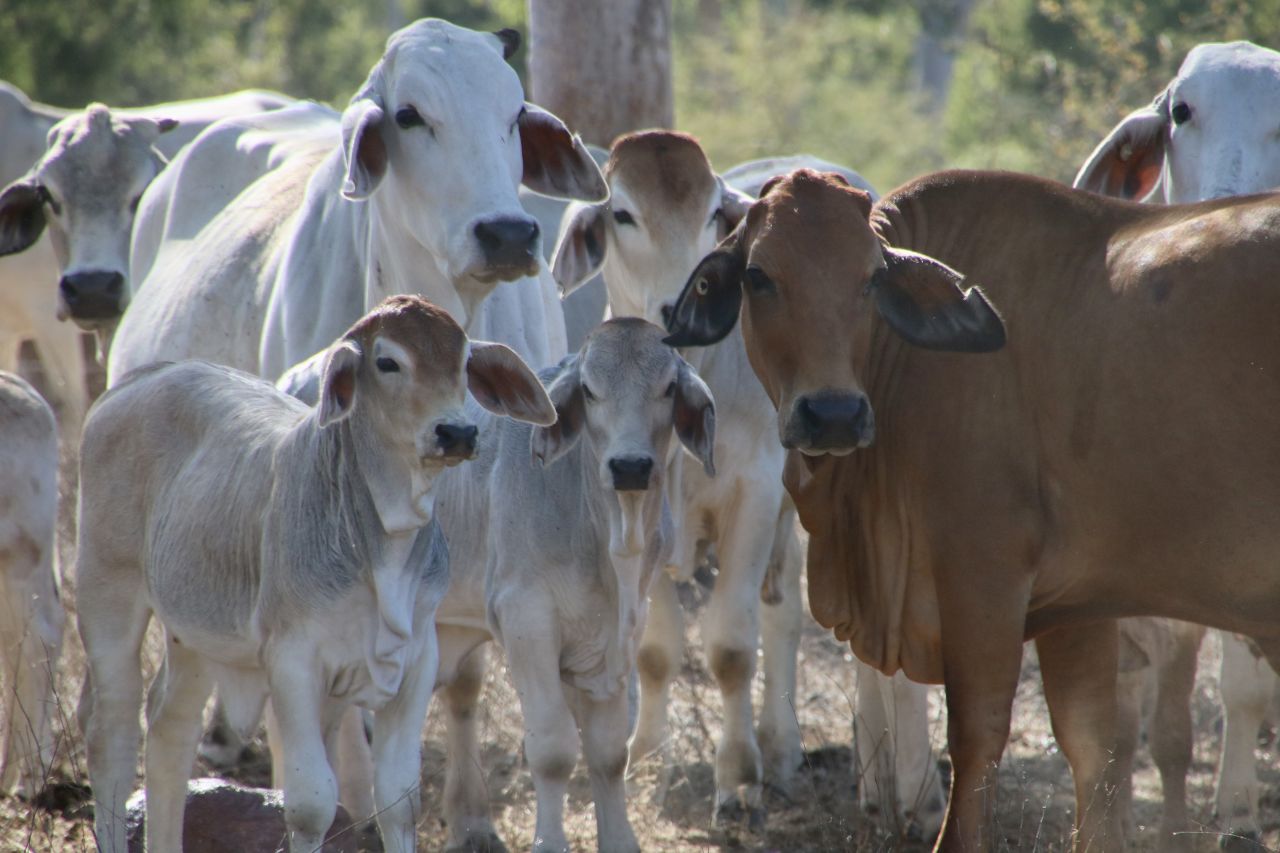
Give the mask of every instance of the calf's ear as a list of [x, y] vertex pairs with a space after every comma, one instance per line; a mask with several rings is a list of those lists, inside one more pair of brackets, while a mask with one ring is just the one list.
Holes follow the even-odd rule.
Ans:
[[29, 176], [12, 183], [0, 193], [0, 256], [21, 252], [33, 245], [43, 232], [46, 222], [43, 206], [45, 200], [44, 189]]
[[721, 191], [720, 210], [721, 215], [717, 228], [717, 239], [722, 240], [737, 228], [739, 224], [746, 216], [755, 199], [749, 195], [727, 184], [722, 177], [716, 176]]
[[1162, 174], [1169, 128], [1168, 95], [1166, 90], [1152, 104], [1125, 117], [1095, 149], [1081, 168], [1073, 182], [1073, 187], [1127, 200], [1141, 200], [1151, 193]]
[[683, 289], [668, 317], [666, 343], [672, 347], [695, 346], [708, 346], [718, 342], [728, 335], [737, 322], [742, 300], [742, 277], [745, 265], [740, 239], [742, 224], [736, 231], [698, 264]]
[[547, 426], [534, 428], [531, 437], [532, 458], [544, 466], [549, 465], [570, 449], [579, 438], [585, 419], [584, 400], [581, 388], [578, 355], [574, 354], [567, 357], [560, 363], [558, 372], [547, 391], [557, 415], [555, 422]]
[[962, 289], [963, 276], [935, 259], [921, 254], [885, 246], [884, 251], [887, 267], [877, 272], [869, 285], [879, 312], [893, 330], [911, 344], [931, 350], [979, 353], [996, 351], [1003, 347], [1007, 337], [1003, 320], [979, 288]]
[[518, 119], [523, 165], [522, 183], [529, 189], [546, 196], [597, 203], [607, 201], [609, 194], [608, 186], [595, 160], [579, 137], [571, 132], [558, 117], [532, 104], [526, 103]]
[[362, 353], [355, 343], [349, 340], [343, 340], [333, 346], [326, 358], [322, 376], [318, 418], [321, 428], [347, 418], [353, 409], [356, 396], [357, 374], [362, 358]]
[[562, 296], [567, 296], [600, 271], [606, 252], [606, 206], [578, 202], [570, 206], [552, 258], [551, 271]]
[[369, 199], [387, 172], [388, 154], [381, 127], [385, 119], [384, 109], [372, 95], [353, 100], [342, 115], [342, 140], [346, 175], [342, 191], [343, 198], [359, 201]]
[[537, 425], [546, 425], [556, 422], [556, 413], [551, 401], [537, 377], [524, 361], [510, 348], [502, 344], [471, 340], [466, 368], [469, 391], [483, 407], [494, 414]]
[[715, 476], [713, 452], [715, 439], [715, 425], [716, 417], [714, 399], [707, 385], [684, 359], [679, 358], [674, 405], [674, 426], [677, 436], [685, 448], [701, 462], [707, 475]]

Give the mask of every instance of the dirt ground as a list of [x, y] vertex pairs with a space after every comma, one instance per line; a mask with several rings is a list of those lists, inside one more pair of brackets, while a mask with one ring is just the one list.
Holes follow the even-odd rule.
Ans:
[[[712, 828], [714, 735], [718, 732], [719, 696], [700, 653], [696, 624], [689, 625], [690, 642], [681, 676], [673, 687], [674, 761], [668, 770], [655, 758], [630, 769], [630, 817], [645, 850], [661, 851], [749, 850], [754, 851], [911, 851], [927, 849], [881, 830], [856, 808], [850, 744], [854, 683], [848, 650], [810, 621], [803, 634], [796, 705], [806, 751], [805, 764], [789, 794], [768, 793], [768, 828], [760, 834]], [[1029, 645], [1016, 704], [1013, 731], [1001, 770], [998, 813], [1005, 851], [1057, 851], [1069, 848], [1073, 801], [1068, 769], [1050, 733], [1033, 649]], [[77, 638], [69, 631], [59, 675], [60, 750], [53, 775], [57, 796], [41, 810], [13, 798], [0, 799], [0, 850], [93, 851], [82, 744], [72, 720], [84, 657]], [[534, 824], [534, 797], [531, 779], [521, 762], [521, 724], [516, 700], [500, 656], [494, 655], [482, 704], [484, 756], [497, 828], [512, 850], [530, 849]], [[1218, 837], [1211, 827], [1213, 773], [1222, 718], [1216, 702], [1218, 642], [1211, 636], [1203, 649], [1194, 703], [1197, 737], [1189, 787], [1191, 816], [1204, 829], [1194, 839], [1195, 850], [1217, 850]], [[418, 836], [422, 850], [440, 851], [446, 838], [440, 820], [444, 762], [441, 722], [431, 717], [426, 728], [423, 770], [424, 815]], [[1154, 836], [1161, 802], [1158, 777], [1143, 749], [1135, 782], [1135, 824], [1139, 829], [1131, 850], [1158, 851], [1162, 846]], [[574, 849], [595, 849], [595, 828], [588, 784], [581, 766], [572, 784], [566, 818]], [[1261, 740], [1257, 751], [1266, 791], [1280, 791], [1280, 757], [1271, 741]], [[1280, 845], [1280, 799], [1264, 795], [1265, 844], [1273, 850]], [[932, 720], [933, 739], [945, 761], [945, 717], [940, 690], [934, 690]], [[261, 760], [239, 775], [244, 783], [267, 784], [268, 768]], [[686, 601], [704, 598], [706, 594], [689, 588]], [[207, 768], [197, 767], [197, 775], [210, 775]]]

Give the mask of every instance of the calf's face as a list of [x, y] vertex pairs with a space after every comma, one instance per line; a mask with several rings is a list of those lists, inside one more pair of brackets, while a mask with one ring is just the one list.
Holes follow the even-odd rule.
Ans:
[[175, 121], [117, 116], [98, 103], [83, 112], [62, 120], [50, 131], [48, 149], [27, 175], [0, 191], [0, 254], [19, 252], [34, 244], [47, 225], [60, 269], [57, 306], [59, 320], [70, 318], [87, 331], [117, 321], [128, 302], [129, 246], [135, 214], [143, 192], [166, 163], [153, 145], [160, 134], [176, 126]]
[[566, 294], [603, 269], [614, 316], [637, 316], [661, 325], [692, 269], [738, 223], [752, 199], [726, 186], [714, 172], [697, 141], [688, 135], [666, 131], [647, 131], [621, 136], [613, 145], [604, 171], [610, 188], [610, 201], [596, 205], [575, 205], [569, 212], [552, 261], [552, 273]]
[[801, 169], [770, 182], [735, 233], [696, 267], [672, 311], [667, 342], [675, 346], [710, 345], [726, 336], [740, 316], [749, 360], [778, 411], [779, 438], [784, 447], [812, 455], [849, 453], [874, 441], [875, 421], [866, 383], [873, 369], [875, 326], [879, 319], [910, 344], [936, 350], [983, 352], [1001, 348], [1005, 339], [1003, 323], [979, 289], [961, 290], [962, 277], [932, 258], [884, 245], [870, 226], [870, 196], [849, 186], [839, 175]]
[[687, 449], [712, 473], [715, 418], [714, 404], [709, 390], [691, 367], [675, 351], [662, 342], [663, 330], [638, 318], [623, 318], [608, 321], [591, 332], [579, 353], [569, 357], [548, 390], [559, 417], [554, 425], [533, 431], [532, 444], [533, 457], [548, 465], [581, 439], [589, 443], [598, 462], [595, 474], [601, 487], [626, 494], [659, 488], [672, 429]]
[[[474, 457], [479, 428], [464, 411], [464, 398], [469, 390], [480, 404], [494, 413], [541, 425], [555, 422], [555, 409], [536, 376], [514, 352], [502, 344], [471, 341], [448, 313], [418, 296], [391, 296], [352, 327], [330, 350], [323, 370], [318, 416], [322, 428], [352, 418], [352, 429], [376, 458], [370, 467], [394, 475], [410, 474], [413, 505], [428, 515], [431, 509], [422, 503], [436, 475], [445, 468]], [[415, 519], [393, 521], [388, 528], [414, 526]], [[393, 503], [375, 496], [381, 507]], [[383, 484], [370, 483], [375, 491]]]

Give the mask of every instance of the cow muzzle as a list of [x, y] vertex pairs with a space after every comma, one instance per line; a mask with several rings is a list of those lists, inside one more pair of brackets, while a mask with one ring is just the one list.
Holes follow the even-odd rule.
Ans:
[[609, 459], [608, 468], [611, 474], [614, 489], [618, 491], [644, 491], [649, 488], [654, 464], [651, 456], [622, 456]]
[[785, 448], [798, 450], [809, 455], [842, 454], [870, 445], [874, 440], [874, 414], [868, 398], [862, 393], [825, 393], [797, 398], [783, 431], [782, 443]]
[[474, 273], [478, 279], [495, 281], [509, 281], [536, 274], [538, 270], [540, 229], [535, 219], [509, 216], [482, 220], [474, 226], [473, 233], [481, 249], [484, 266]]
[[447, 464], [455, 464], [475, 457], [478, 429], [474, 424], [456, 424], [442, 423], [435, 426], [436, 445], [439, 457], [445, 460]]
[[65, 314], [79, 325], [91, 329], [105, 322], [120, 319], [125, 307], [124, 276], [120, 272], [98, 271], [84, 271], [64, 275], [59, 281], [59, 300], [65, 308]]

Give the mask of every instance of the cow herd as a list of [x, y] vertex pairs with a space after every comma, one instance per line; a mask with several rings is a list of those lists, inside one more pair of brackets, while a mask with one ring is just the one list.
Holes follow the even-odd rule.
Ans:
[[[5, 792], [34, 797], [53, 762], [52, 681], [64, 631], [60, 572], [74, 573], [86, 668], [79, 706], [99, 849], [127, 850], [125, 811], [143, 744], [147, 850], [181, 850], [186, 787], [197, 751], [223, 762], [265, 721], [291, 851], [319, 849], [341, 803], [392, 851], [413, 851], [420, 828], [421, 731], [434, 692], [447, 728], [443, 829], [448, 850], [504, 850], [491, 815], [476, 715], [489, 642], [503, 648], [524, 718], [524, 752], [537, 796], [535, 850], [568, 850], [564, 804], [579, 751], [585, 758], [601, 850], [639, 850], [624, 788], [628, 762], [657, 752], [671, 762], [670, 688], [685, 654], [678, 582], [715, 568], [700, 637], [721, 701], [713, 819], [765, 826], [764, 786], [788, 787], [804, 754], [794, 705], [805, 571], [811, 615], [856, 654], [855, 759], [862, 803], [946, 851], [995, 849], [995, 786], [1026, 640], [1035, 640], [1053, 732], [1074, 774], [1078, 848], [1124, 849], [1143, 680], [1154, 672], [1160, 689], [1149, 738], [1165, 792], [1160, 848], [1187, 845], [1186, 777], [1192, 749], [1189, 698], [1203, 626], [1223, 631], [1224, 747], [1215, 807], [1222, 829], [1257, 839], [1259, 794], [1251, 747], [1280, 667], [1280, 445], [1266, 438], [1279, 412], [1280, 198], [1258, 194], [1280, 184], [1280, 54], [1246, 43], [1199, 45], [1151, 106], [1127, 116], [1087, 159], [1072, 187], [1016, 173], [949, 171], [920, 177], [882, 198], [855, 171], [802, 155], [750, 162], [718, 174], [695, 139], [669, 130], [625, 134], [606, 152], [587, 148], [560, 119], [528, 102], [509, 60], [520, 38], [423, 19], [397, 32], [344, 112], [260, 91], [146, 108], [58, 111], [0, 87], [0, 327], [0, 628]], [[79, 465], [74, 567], [54, 565], [59, 439]], [[928, 683], [945, 685], [952, 775], [949, 798], [928, 740]], [[19, 342], [31, 340], [58, 397], [60, 418], [13, 370]], [[94, 333], [109, 388], [88, 411], [79, 330]], [[153, 618], [163, 630], [163, 663], [144, 691], [141, 647]], [[758, 720], [751, 696], [759, 659], [764, 677]], [[206, 703], [216, 694], [212, 730], [200, 741]]]

